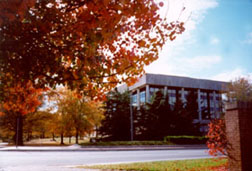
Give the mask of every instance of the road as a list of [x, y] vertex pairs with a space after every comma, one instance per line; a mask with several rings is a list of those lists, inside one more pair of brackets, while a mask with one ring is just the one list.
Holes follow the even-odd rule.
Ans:
[[105, 164], [114, 163], [121, 163], [138, 162], [151, 161], [174, 160], [191, 159], [200, 158], [204, 158], [211, 157], [207, 154], [205, 149], [198, 149], [190, 150], [163, 150], [141, 151], [101, 151], [99, 152], [95, 151], [91, 152], [83, 151], [71, 151], [59, 152], [61, 151], [54, 152], [50, 151], [36, 152], [10, 152], [0, 151], [0, 171], [77, 171], [81, 169], [73, 168], [70, 166], [83, 165]]

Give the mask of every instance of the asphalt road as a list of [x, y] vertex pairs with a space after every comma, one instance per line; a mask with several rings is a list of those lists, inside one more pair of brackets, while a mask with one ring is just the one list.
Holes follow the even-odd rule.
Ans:
[[204, 158], [211, 157], [207, 154], [205, 149], [195, 149], [193, 150], [164, 150], [142, 151], [107, 151], [99, 152], [95, 151], [91, 152], [84, 151], [52, 152], [48, 151], [40, 152], [10, 152], [0, 151], [0, 171], [77, 171], [81, 169], [72, 168], [71, 166], [82, 165], [106, 164], [113, 163], [121, 163], [138, 162], [151, 161], [174, 160]]

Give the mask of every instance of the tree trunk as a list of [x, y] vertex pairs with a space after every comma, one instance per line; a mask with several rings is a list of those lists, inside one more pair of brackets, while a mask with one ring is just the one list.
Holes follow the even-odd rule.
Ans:
[[27, 141], [31, 140], [29, 138], [29, 132], [28, 130], [27, 135], [26, 141]]
[[32, 131], [28, 131], [27, 136], [27, 141], [30, 141], [32, 138]]
[[43, 130], [42, 135], [43, 140], [45, 137], [45, 132]]
[[16, 127], [15, 140], [14, 140], [16, 145], [21, 146], [23, 145], [23, 118], [21, 114], [19, 114], [17, 118]]
[[32, 131], [30, 131], [29, 138], [30, 141], [32, 138]]
[[61, 143], [59, 144], [63, 145], [64, 143], [64, 138], [63, 140], [64, 137], [62, 132], [61, 135]]
[[55, 138], [54, 132], [52, 133], [53, 141], [56, 141]]
[[97, 140], [98, 138], [98, 127], [99, 126], [95, 125], [95, 136]]
[[78, 144], [78, 140], [79, 132], [80, 131], [76, 130], [76, 135], [75, 136], [76, 140], [75, 143]]

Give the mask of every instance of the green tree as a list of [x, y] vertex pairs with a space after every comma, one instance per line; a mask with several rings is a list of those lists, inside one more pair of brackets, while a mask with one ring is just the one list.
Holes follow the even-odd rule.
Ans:
[[157, 91], [154, 95], [150, 103], [146, 103], [142, 110], [139, 111], [138, 123], [143, 126], [141, 135], [141, 139], [153, 140], [156, 139], [162, 139], [167, 130], [169, 124], [172, 119], [170, 115], [170, 106], [168, 102], [168, 96], [165, 97], [162, 91]]
[[142, 131], [139, 131], [139, 139], [152, 140], [162, 140], [164, 136], [171, 135], [193, 135], [198, 134], [199, 128], [193, 122], [194, 117], [197, 113], [198, 108], [195, 94], [189, 93], [187, 99], [187, 103], [182, 102], [181, 98], [177, 98], [175, 103], [173, 104], [173, 108], [170, 107], [168, 94], [165, 97], [162, 91], [159, 91], [154, 94], [152, 101], [141, 108], [137, 113], [137, 120], [136, 129]]
[[135, 128], [137, 132], [136, 138], [140, 140], [162, 140], [164, 136], [166, 136], [172, 134], [174, 127], [175, 129], [174, 120], [175, 118], [170, 106], [169, 102], [169, 98], [167, 94], [166, 97], [161, 90], [155, 93], [150, 103], [146, 103], [145, 105], [141, 106], [140, 110], [134, 112], [136, 121]]
[[171, 115], [173, 116], [172, 127], [173, 128], [171, 132], [172, 135], [192, 135], [199, 134], [199, 126], [198, 128], [197, 124], [193, 123], [193, 120], [197, 118], [198, 112], [197, 94], [192, 91], [191, 90], [188, 95], [185, 103], [181, 98], [177, 96], [176, 101], [174, 104], [174, 107], [172, 111], [170, 112], [174, 113]]
[[99, 134], [104, 137], [107, 137], [107, 139], [120, 141], [118, 140], [130, 140], [130, 101], [129, 92], [127, 91], [123, 93], [118, 92], [116, 88], [115, 91], [113, 91], [107, 94], [107, 99], [105, 102], [104, 111], [104, 115], [105, 117], [103, 121], [102, 119], [102, 124], [100, 128], [99, 129]]

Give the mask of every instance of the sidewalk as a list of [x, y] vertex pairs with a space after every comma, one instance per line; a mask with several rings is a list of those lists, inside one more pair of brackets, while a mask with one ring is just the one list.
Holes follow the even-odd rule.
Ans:
[[18, 146], [16, 149], [16, 146], [1, 146], [0, 151], [35, 151], [33, 152], [40, 151], [38, 152], [47, 151], [131, 151], [150, 150], [183, 150], [202, 149], [207, 149], [206, 145], [148, 145], [128, 146], [82, 146], [75, 144], [76, 145], [66, 146], [49, 146], [51, 147], [45, 146]]

